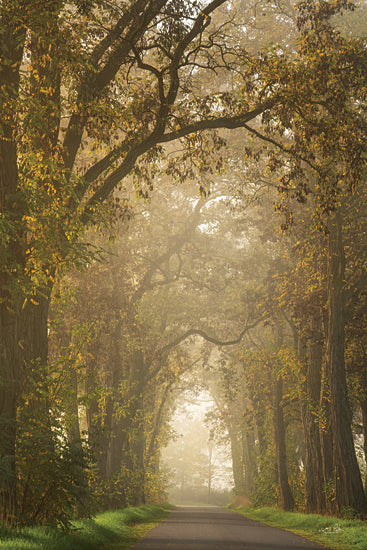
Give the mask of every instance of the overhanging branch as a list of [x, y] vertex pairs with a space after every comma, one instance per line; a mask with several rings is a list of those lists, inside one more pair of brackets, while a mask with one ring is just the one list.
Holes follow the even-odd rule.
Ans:
[[[231, 129], [246, 127], [246, 124], [279, 102], [278, 98], [272, 98], [260, 104], [253, 109], [243, 114], [231, 117], [221, 117], [203, 120], [192, 123], [172, 132], [164, 133], [164, 130], [160, 132], [159, 126], [155, 127], [151, 134], [142, 141], [131, 148], [120, 165], [108, 176], [103, 184], [90, 199], [87, 204], [81, 219], [85, 224], [88, 220], [88, 212], [94, 206], [103, 202], [120, 182], [123, 178], [129, 174], [137, 159], [157, 144], [173, 141], [191, 134], [211, 129], [218, 129], [222, 128]], [[115, 157], [111, 154], [111, 163]], [[104, 160], [108, 164], [107, 156]]]
[[260, 323], [263, 317], [261, 316], [255, 321], [251, 324], [247, 324], [237, 337], [233, 339], [229, 340], [221, 340], [214, 336], [208, 335], [204, 330], [198, 329], [190, 329], [185, 332], [177, 337], [168, 344], [162, 348], [158, 351], [158, 355], [162, 356], [170, 351], [174, 347], [178, 345], [188, 338], [192, 336], [199, 336], [203, 338], [203, 339], [220, 347], [232, 346], [240, 343], [245, 335], [246, 334]]
[[280, 101], [276, 98], [272, 98], [260, 104], [250, 111], [240, 115], [214, 118], [198, 121], [180, 128], [174, 131], [165, 133], [159, 138], [158, 143], [163, 143], [172, 141], [186, 136], [191, 134], [210, 129], [233, 129], [245, 127], [247, 123], [254, 119], [265, 111], [275, 106]]

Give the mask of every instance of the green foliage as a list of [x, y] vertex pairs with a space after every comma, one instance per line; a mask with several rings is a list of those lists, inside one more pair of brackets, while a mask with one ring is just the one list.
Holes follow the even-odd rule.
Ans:
[[[0, 191], [1, 297], [1, 328], [7, 325], [9, 311], [14, 314], [14, 328], [26, 325], [29, 302], [37, 309], [37, 295], [44, 295], [71, 266], [88, 266], [80, 280], [80, 291], [60, 313], [52, 328], [51, 354], [57, 369], [41, 369], [38, 356], [26, 363], [19, 349], [34, 350], [32, 337], [23, 343], [23, 334], [13, 331], [14, 346], [2, 355], [20, 358], [3, 377], [19, 382], [17, 422], [16, 477], [13, 456], [0, 457], [0, 479], [4, 488], [16, 481], [21, 522], [67, 523], [85, 504], [87, 476], [98, 507], [119, 507], [143, 497], [160, 499], [160, 477], [145, 468], [147, 442], [157, 434], [153, 456], [159, 456], [165, 415], [160, 413], [161, 386], [173, 384], [189, 364], [187, 348], [169, 359], [167, 343], [191, 323], [228, 333], [261, 316], [264, 308], [272, 324], [277, 324], [277, 311], [293, 308], [292, 315], [307, 307], [318, 292], [319, 274], [307, 268], [320, 256], [304, 240], [286, 260], [303, 259], [299, 265], [290, 267], [286, 284], [281, 272], [266, 295], [264, 276], [279, 259], [276, 238], [256, 229], [267, 224], [259, 218], [248, 233], [238, 231], [233, 240], [226, 207], [208, 205], [201, 227], [192, 210], [192, 199], [163, 195], [140, 209], [127, 235], [116, 243], [116, 262], [97, 266], [98, 250], [80, 242], [87, 224], [107, 226], [131, 215], [128, 205], [135, 191], [139, 197], [151, 198], [153, 188], [165, 172], [179, 180], [198, 179], [202, 196], [208, 193], [207, 177], [222, 171], [224, 139], [211, 130], [208, 134], [196, 130], [215, 125], [216, 117], [235, 117], [265, 100], [273, 100], [262, 119], [268, 176], [278, 177], [278, 209], [286, 214], [286, 226], [292, 222], [294, 198], [302, 203], [312, 194], [319, 219], [333, 210], [363, 180], [366, 163], [365, 151], [366, 49], [365, 39], [346, 39], [331, 23], [331, 16], [354, 5], [348, 1], [301, 1], [298, 20], [301, 36], [296, 50], [274, 46], [246, 59], [242, 96], [207, 91], [200, 81], [205, 66], [212, 74], [238, 66], [233, 50], [227, 50], [226, 21], [206, 32], [212, 21], [199, 2], [167, 1], [161, 13], [155, 10], [156, 2], [140, 2], [147, 26], [139, 26], [133, 3], [78, 0], [70, 3], [53, 2], [50, 11], [39, 10], [40, 3], [3, 2], [0, 8], [1, 24], [0, 105], [4, 114], [0, 126], [0, 157], [8, 162]], [[282, 405], [291, 435], [297, 440], [295, 403], [300, 382], [299, 365], [289, 347], [257, 353], [258, 342], [246, 343], [252, 352], [244, 353], [250, 404], [241, 403], [250, 422], [254, 422], [256, 398], [266, 415], [264, 469], [258, 479], [257, 502], [268, 503], [277, 495], [270, 424], [272, 391], [269, 382], [281, 378], [287, 385]], [[83, 406], [83, 418], [95, 456], [94, 470], [90, 469], [84, 440], [70, 438], [71, 427], [79, 417], [78, 404]], [[365, 327], [362, 323], [349, 342], [350, 364], [355, 369], [363, 356], [355, 343]], [[290, 445], [292, 456], [290, 477], [299, 499], [302, 477], [297, 466], [295, 445]], [[107, 472], [107, 449], [121, 436], [122, 442], [114, 472]], [[182, 156], [166, 155], [161, 144], [177, 137], [184, 139]], [[107, 199], [128, 174], [134, 180], [121, 187], [114, 199]], [[161, 201], [172, 206], [162, 226]], [[258, 163], [261, 157], [257, 146], [247, 155]], [[357, 397], [364, 377], [354, 376]], [[262, 238], [268, 256], [257, 253]], [[176, 200], [188, 216], [179, 218]], [[65, 386], [61, 392], [55, 390], [55, 379]], [[267, 2], [263, 3], [264, 13], [274, 8]], [[247, 253], [250, 240], [257, 252]], [[246, 128], [259, 138], [258, 129]], [[278, 283], [276, 301], [271, 293]], [[42, 328], [47, 337], [46, 318]]]
[[[146, 505], [139, 508], [133, 508], [100, 514], [93, 519], [74, 522], [69, 531], [62, 531], [49, 527], [31, 527], [14, 530], [4, 528], [0, 529], [0, 550], [37, 550], [42, 547], [51, 550], [96, 550], [102, 547], [106, 548], [110, 545], [115, 544], [122, 550], [131, 546], [156, 522], [165, 518], [172, 508], [168, 506], [160, 506]], [[141, 528], [137, 528], [129, 524], [135, 524]]]
[[261, 470], [256, 478], [254, 491], [250, 495], [251, 502], [257, 507], [266, 506], [276, 506], [279, 498], [279, 491], [276, 466], [276, 460], [273, 446], [269, 446], [261, 458]]
[[[85, 476], [86, 458], [84, 451], [77, 445], [67, 441], [63, 427], [57, 419], [45, 414], [41, 414], [35, 419], [27, 412], [22, 411], [20, 420], [22, 428], [18, 439], [17, 452], [18, 480], [18, 505], [21, 512], [19, 521], [23, 524], [42, 523], [67, 526], [72, 518], [76, 516], [82, 509], [85, 515], [89, 513], [87, 485]], [[21, 423], [26, 421], [26, 427]]]
[[155, 504], [161, 505], [167, 502], [167, 486], [168, 482], [167, 477], [163, 471], [159, 470], [158, 473], [154, 472], [146, 472], [145, 480], [144, 493], [147, 502]]
[[123, 506], [130, 506], [136, 503], [136, 495], [140, 492], [142, 480], [142, 476], [140, 471], [135, 471], [127, 468], [125, 464], [121, 465], [122, 472], [111, 475], [106, 479], [101, 477], [98, 472], [91, 478], [89, 486], [98, 510], [115, 510], [119, 509]]
[[300, 37], [295, 55], [285, 52], [281, 47], [273, 46], [264, 51], [249, 66], [249, 75], [256, 79], [257, 87], [245, 91], [251, 95], [256, 88], [259, 95], [270, 93], [279, 98], [279, 104], [263, 117], [264, 128], [254, 135], [263, 136], [268, 162], [268, 171], [278, 177], [277, 186], [281, 196], [276, 208], [285, 214], [285, 228], [292, 223], [291, 201], [295, 199], [302, 204], [312, 195], [317, 224], [322, 227], [328, 214], [337, 208], [344, 193], [353, 191], [363, 180], [366, 163], [366, 128], [364, 112], [366, 97], [366, 68], [367, 62], [365, 37], [345, 38], [330, 18], [344, 9], [354, 9], [354, 3], [342, 0], [330, 3], [323, 1], [311, 2], [307, 0], [298, 4], [298, 25]]
[[33, 381], [29, 380], [29, 392], [18, 410], [17, 465], [17, 491], [19, 518], [21, 524], [43, 524], [68, 526], [71, 519], [79, 515], [89, 515], [92, 505], [88, 491], [86, 473], [91, 458], [85, 442], [69, 440], [63, 420], [64, 412], [55, 404], [50, 408], [49, 392], [43, 384], [55, 385], [52, 377], [44, 378], [42, 387], [38, 379], [41, 369], [39, 365], [35, 372]]

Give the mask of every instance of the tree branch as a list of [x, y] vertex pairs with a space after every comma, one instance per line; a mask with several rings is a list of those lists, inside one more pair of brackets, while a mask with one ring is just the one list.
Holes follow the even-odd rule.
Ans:
[[279, 98], [272, 98], [257, 106], [252, 110], [240, 115], [214, 118], [198, 121], [182, 127], [177, 130], [163, 134], [157, 143], [163, 143], [172, 141], [186, 136], [190, 134], [210, 129], [218, 129], [222, 128], [229, 129], [234, 129], [242, 127], [246, 127], [246, 123], [254, 119], [265, 111], [273, 107], [279, 102]]
[[[103, 54], [116, 42], [115, 47], [110, 54], [108, 59], [99, 72], [90, 71], [86, 73], [80, 85], [76, 105], [83, 105], [81, 112], [74, 112], [70, 118], [63, 144], [63, 155], [65, 168], [71, 170], [81, 143], [83, 133], [88, 117], [82, 113], [83, 108], [87, 102], [94, 98], [112, 81], [130, 53], [133, 45], [143, 36], [149, 23], [157, 16], [160, 10], [168, 0], [151, 0], [145, 10], [141, 8], [141, 0], [137, 0], [130, 8], [128, 14], [124, 14], [109, 34], [91, 54], [91, 64], [96, 68]], [[126, 34], [123, 38], [120, 34], [127, 29]]]
[[178, 345], [185, 340], [191, 336], [199, 336], [203, 338], [203, 339], [220, 347], [232, 346], [240, 343], [245, 335], [246, 334], [260, 323], [262, 319], [262, 315], [260, 318], [255, 321], [251, 324], [247, 324], [237, 337], [233, 339], [229, 340], [221, 340], [214, 336], [210, 336], [204, 331], [200, 329], [190, 329], [181, 335], [177, 337], [158, 351], [158, 354], [161, 356], [167, 353], [174, 347]]
[[140, 69], [148, 71], [155, 75], [157, 79], [158, 85], [159, 96], [161, 104], [165, 102], [164, 88], [163, 77], [163, 73], [155, 67], [151, 65], [146, 63], [141, 59], [138, 49], [134, 46], [132, 46], [132, 50], [137, 61], [137, 65]]
[[169, 259], [172, 255], [177, 254], [182, 247], [187, 241], [191, 233], [198, 225], [200, 218], [200, 214], [203, 203], [199, 200], [195, 206], [193, 211], [190, 216], [185, 229], [181, 234], [177, 234], [172, 237], [171, 242], [166, 251], [157, 258], [152, 266], [146, 272], [139, 286], [133, 295], [131, 301], [134, 303], [141, 298], [146, 291], [152, 288], [152, 279], [154, 274], [162, 263]]
[[295, 155], [294, 151], [290, 148], [285, 146], [279, 142], [269, 137], [262, 134], [255, 129], [251, 127], [244, 123], [244, 128], [261, 140], [270, 143], [285, 153], [294, 157], [296, 156], [310, 166], [314, 171], [318, 171], [317, 167], [310, 162], [310, 160], [299, 155], [299, 154]]
[[[246, 113], [232, 117], [221, 117], [198, 121], [183, 127], [176, 131], [165, 133], [163, 128], [160, 133], [158, 126], [153, 130], [149, 136], [131, 148], [120, 165], [108, 176], [103, 184], [94, 194], [89, 200], [81, 217], [82, 223], [87, 223], [90, 213], [96, 205], [102, 203], [110, 194], [116, 186], [120, 183], [122, 179], [128, 175], [134, 166], [136, 160], [151, 148], [158, 144], [172, 141], [186, 136], [192, 133], [195, 133], [209, 129], [218, 129], [223, 128], [232, 129], [245, 127], [247, 122], [254, 119], [268, 109], [280, 101], [276, 98], [266, 100], [263, 104]], [[114, 157], [111, 155], [111, 164]]]

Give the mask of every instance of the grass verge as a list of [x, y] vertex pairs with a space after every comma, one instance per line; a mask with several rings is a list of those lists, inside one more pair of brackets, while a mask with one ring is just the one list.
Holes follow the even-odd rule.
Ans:
[[173, 507], [167, 506], [145, 505], [139, 507], [107, 512], [98, 515], [93, 519], [74, 521], [71, 532], [65, 532], [49, 527], [33, 527], [18, 529], [0, 529], [0, 550], [7, 550], [102, 550], [126, 550], [136, 542], [150, 529], [158, 522], [168, 516]]
[[367, 550], [367, 522], [354, 519], [344, 519], [322, 516], [314, 514], [309, 514], [285, 512], [274, 508], [254, 508], [250, 507], [244, 508], [240, 506], [232, 508], [232, 509], [251, 519], [276, 527], [291, 531], [313, 541], [324, 545], [329, 548], [337, 550]]

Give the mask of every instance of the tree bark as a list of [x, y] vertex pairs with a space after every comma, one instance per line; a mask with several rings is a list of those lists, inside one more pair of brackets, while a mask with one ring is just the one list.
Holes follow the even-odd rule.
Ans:
[[[50, 293], [51, 288], [34, 288], [32, 296], [26, 286], [32, 288], [32, 282], [25, 269], [26, 264], [27, 236], [23, 217], [28, 212], [22, 190], [19, 185], [18, 170], [17, 135], [19, 122], [17, 115], [20, 77], [20, 68], [26, 36], [26, 20], [32, 11], [26, 3], [20, 13], [19, 7], [14, 4], [1, 12], [0, 25], [0, 80], [1, 84], [0, 107], [2, 118], [0, 125], [0, 213], [5, 223], [1, 240], [0, 279], [0, 419], [5, 436], [0, 441], [0, 458], [8, 467], [7, 485], [0, 492], [0, 513], [5, 521], [11, 522], [16, 520], [16, 468], [17, 408], [21, 389], [26, 390], [29, 377], [43, 376], [37, 367], [46, 365], [48, 349], [47, 321]], [[44, 399], [38, 394], [32, 396], [31, 407], [45, 406]]]
[[267, 436], [266, 438], [265, 416], [264, 409], [261, 405], [257, 398], [251, 395], [256, 435], [258, 441], [258, 445], [257, 462], [258, 470], [261, 471], [263, 464], [263, 458], [267, 449], [268, 445]]
[[[360, 401], [362, 416], [362, 424], [364, 443], [363, 441], [364, 458], [366, 467], [367, 469], [367, 398], [365, 398]], [[366, 492], [367, 490], [367, 472], [366, 473], [364, 482]]]
[[340, 212], [336, 212], [330, 219], [328, 241], [328, 335], [328, 354], [330, 385], [330, 406], [333, 443], [334, 472], [336, 505], [339, 513], [346, 507], [351, 507], [359, 513], [365, 515], [367, 511], [367, 502], [356, 456], [351, 425], [352, 419], [348, 399], [344, 355], [345, 327], [344, 282], [345, 260], [342, 233], [342, 220]]
[[323, 422], [321, 427], [320, 425], [320, 441], [321, 445], [322, 467], [323, 474], [326, 511], [331, 514], [336, 512], [335, 505], [334, 475], [332, 433], [330, 415], [330, 397], [329, 384], [324, 373], [322, 382], [322, 386], [320, 402], [320, 406], [323, 416]]
[[245, 426], [243, 436], [243, 455], [245, 475], [245, 494], [249, 496], [251, 495], [255, 488], [256, 472], [257, 474], [256, 465], [255, 435], [253, 428], [249, 426]]
[[147, 468], [154, 473], [158, 473], [159, 467], [159, 452], [160, 448], [159, 443], [159, 436], [161, 432], [165, 417], [165, 412], [170, 391], [172, 386], [172, 382], [165, 384], [159, 394], [159, 405], [155, 413], [152, 432], [151, 431], [149, 445], [146, 452], [146, 456], [145, 460]]
[[98, 383], [97, 376], [97, 368], [95, 356], [92, 349], [90, 352], [91, 360], [87, 366], [85, 381], [85, 392], [87, 404], [86, 409], [86, 416], [88, 437], [88, 441], [92, 451], [97, 467], [99, 476], [104, 480], [106, 477], [106, 464], [107, 442], [104, 436], [104, 431], [102, 421], [102, 413], [99, 406], [97, 397], [95, 395]]
[[20, 328], [18, 313], [20, 297], [14, 304], [11, 296], [12, 284], [12, 277], [22, 256], [21, 245], [15, 235], [23, 213], [17, 194], [18, 178], [17, 148], [15, 140], [16, 124], [14, 112], [14, 104], [17, 100], [19, 88], [19, 71], [25, 37], [25, 28], [11, 23], [12, 15], [9, 9], [8, 15], [2, 14], [0, 21], [0, 57], [5, 57], [0, 66], [0, 79], [2, 91], [0, 95], [0, 109], [2, 114], [0, 124], [0, 215], [4, 217], [4, 221], [9, 223], [9, 228], [5, 227], [7, 233], [1, 241], [0, 260], [0, 426], [2, 434], [0, 442], [0, 460], [7, 471], [7, 482], [0, 490], [0, 517], [6, 522], [12, 522], [16, 515], [16, 476], [15, 467], [16, 425], [16, 405], [20, 386], [21, 364], [21, 350], [18, 337]]
[[320, 418], [319, 414], [321, 390], [322, 361], [323, 347], [322, 321], [320, 308], [315, 307], [309, 322], [310, 329], [306, 337], [299, 336], [299, 358], [302, 363], [305, 377], [304, 388], [304, 396], [302, 406], [302, 415], [305, 444], [305, 508], [308, 513], [322, 513], [325, 509], [325, 490], [320, 433]]
[[283, 380], [280, 378], [275, 381], [274, 396], [274, 428], [275, 442], [277, 466], [281, 508], [286, 511], [292, 511], [294, 508], [294, 501], [288, 479], [287, 462], [285, 438], [285, 430], [283, 410], [282, 406], [283, 388]]
[[246, 488], [245, 477], [241, 444], [240, 440], [239, 435], [233, 428], [229, 427], [227, 422], [227, 428], [230, 439], [230, 447], [231, 451], [232, 467], [235, 490], [236, 495], [246, 495]]
[[0, 346], [0, 366], [1, 370], [0, 383], [0, 426], [2, 435], [0, 441], [0, 461], [6, 473], [6, 480], [0, 490], [0, 512], [2, 521], [6, 523], [12, 523], [16, 515], [16, 475], [15, 454], [17, 430], [16, 417], [16, 409], [19, 390], [19, 381], [20, 363], [18, 355], [14, 358], [14, 352], [18, 352], [16, 343], [17, 337], [17, 323], [14, 315], [9, 312], [2, 311], [0, 317], [0, 337], [1, 341]]

